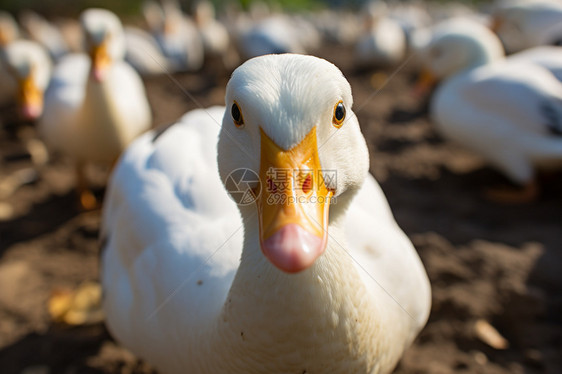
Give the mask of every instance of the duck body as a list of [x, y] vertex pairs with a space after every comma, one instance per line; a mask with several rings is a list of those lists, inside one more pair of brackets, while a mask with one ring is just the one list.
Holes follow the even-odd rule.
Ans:
[[150, 126], [151, 114], [142, 82], [131, 66], [121, 61], [115, 62], [103, 81], [99, 82], [92, 77], [90, 59], [85, 54], [71, 54], [63, 59], [56, 67], [45, 96], [45, 112], [39, 124], [40, 133], [50, 148], [85, 162], [89, 162], [109, 164], [115, 161], [119, 155], [133, 139]]
[[478, 153], [518, 185], [531, 186], [535, 176], [535, 169], [562, 167], [562, 139], [560, 135], [562, 112], [562, 85], [555, 75], [555, 59], [541, 53], [519, 54], [506, 58], [499, 40], [488, 28], [467, 20], [452, 20], [437, 26], [431, 41], [425, 49], [426, 66], [443, 81], [433, 96], [429, 113], [441, 134]]
[[540, 46], [532, 48], [513, 54], [508, 57], [508, 61], [526, 61], [543, 67], [550, 71], [558, 80], [562, 82], [562, 47], [558, 46]]
[[522, 61], [501, 61], [490, 65], [481, 67], [452, 78], [444, 83], [437, 91], [431, 105], [432, 117], [442, 134], [475, 151], [501, 170], [516, 183], [524, 185], [534, 178], [535, 168], [562, 167], [562, 85], [549, 71], [538, 65]]
[[[241, 146], [252, 140], [242, 133], [230, 134], [232, 123], [229, 111], [221, 106], [187, 113], [179, 122], [162, 132], [150, 132], [137, 139], [124, 155], [111, 181], [103, 217], [104, 251], [102, 255], [102, 276], [108, 328], [121, 343], [165, 373], [288, 373], [292, 372], [361, 373], [389, 373], [425, 322], [429, 314], [430, 292], [427, 277], [413, 246], [395, 222], [380, 187], [365, 171], [368, 161], [357, 162], [349, 175], [338, 174], [337, 184], [343, 190], [354, 178], [365, 179], [356, 189], [337, 195], [339, 207], [332, 204], [326, 250], [307, 269], [298, 272], [284, 271], [260, 250], [263, 226], [252, 202], [237, 206], [224, 188], [232, 166], [253, 152], [251, 147], [237, 155], [230, 136]], [[281, 55], [251, 59], [231, 81], [249, 72], [248, 85], [236, 88], [238, 83], [229, 83], [234, 96], [247, 108], [245, 119], [248, 129], [255, 118], [273, 109], [267, 104], [268, 96], [245, 96], [241, 91], [259, 89], [270, 84], [264, 69], [275, 75], [287, 68], [287, 82], [299, 82], [300, 74], [293, 76], [291, 60], [312, 65], [313, 70], [323, 73], [326, 62], [309, 56]], [[347, 130], [358, 148], [366, 152], [366, 146], [355, 123], [350, 123]], [[258, 160], [249, 157], [245, 163], [250, 170], [256, 170]], [[325, 90], [311, 83], [312, 96]], [[253, 106], [247, 101], [251, 97], [264, 105]], [[271, 135], [280, 130], [265, 127]], [[290, 96], [281, 98], [287, 105]], [[297, 89], [289, 94], [304, 93]], [[227, 104], [233, 98], [227, 94]]]

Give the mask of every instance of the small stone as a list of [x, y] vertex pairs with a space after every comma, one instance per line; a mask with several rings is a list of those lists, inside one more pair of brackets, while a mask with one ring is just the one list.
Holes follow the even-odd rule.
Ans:
[[482, 341], [492, 347], [499, 350], [506, 350], [509, 346], [509, 342], [491, 325], [486, 320], [480, 319], [476, 321], [474, 328], [475, 328], [476, 336]]

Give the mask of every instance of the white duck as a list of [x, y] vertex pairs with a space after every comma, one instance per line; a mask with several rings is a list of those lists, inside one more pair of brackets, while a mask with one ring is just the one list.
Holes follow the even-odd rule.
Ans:
[[527, 61], [541, 66], [545, 68], [555, 75], [558, 80], [562, 82], [562, 46], [540, 46], [538, 47], [530, 48], [517, 53], [513, 54], [508, 57], [508, 61]]
[[431, 104], [431, 115], [438, 129], [445, 136], [477, 152], [500, 170], [514, 182], [526, 187], [516, 195], [507, 191], [493, 196], [505, 200], [527, 200], [534, 197], [537, 191], [534, 181], [536, 168], [562, 167], [562, 85], [550, 71], [528, 59], [505, 59], [499, 39], [485, 27], [473, 22], [450, 22], [440, 26], [424, 52], [427, 68], [440, 79], [446, 79], [434, 94]]
[[132, 139], [151, 126], [151, 114], [142, 81], [136, 72], [123, 60], [124, 50], [124, 40], [122, 26], [117, 16], [109, 11], [101, 9], [88, 9], [81, 14], [81, 22], [89, 55], [81, 54], [68, 55], [57, 65], [45, 96], [44, 114], [39, 123], [39, 131], [48, 146], [55, 151], [59, 151], [74, 159], [77, 164], [78, 187], [82, 204], [87, 209], [96, 204], [87, 188], [83, 170], [84, 163], [97, 163], [110, 164], [116, 161], [120, 154]]
[[214, 6], [210, 1], [200, 0], [195, 3], [194, 10], [194, 17], [196, 25], [199, 31], [204, 48], [206, 58], [217, 58], [221, 59], [225, 67], [233, 68], [238, 64], [239, 60], [232, 48], [230, 35], [225, 25], [224, 25], [216, 19]]
[[131, 26], [124, 27], [125, 45], [125, 59], [137, 72], [143, 76], [147, 76], [158, 75], [167, 73], [171, 70], [167, 58], [163, 54], [155, 38], [149, 33], [139, 28]]
[[254, 21], [243, 14], [236, 20], [236, 43], [242, 55], [246, 59], [267, 54], [290, 53], [306, 53], [305, 43], [303, 43], [307, 38], [300, 33], [301, 29], [297, 26], [289, 16], [282, 14], [276, 14]]
[[162, 5], [152, 0], [148, 0], [143, 5], [143, 13], [150, 30], [160, 47], [164, 55], [168, 60], [168, 66], [173, 71], [195, 71], [202, 67], [204, 60], [204, 49], [203, 44], [195, 23], [188, 17], [184, 15], [177, 1], [173, 0], [162, 0]]
[[381, 2], [372, 2], [368, 4], [365, 14], [365, 18], [364, 32], [358, 40], [354, 50], [356, 63], [362, 67], [376, 68], [394, 66], [400, 62], [405, 57], [407, 45], [406, 42], [406, 34], [398, 22], [387, 16], [387, 7], [385, 3]]
[[[45, 49], [36, 42], [25, 40], [17, 40], [8, 44], [3, 51], [1, 61], [6, 71], [6, 75], [2, 81], [3, 85], [13, 84], [11, 100], [15, 100], [20, 118], [27, 122], [34, 122], [42, 115], [44, 104], [44, 94], [50, 79], [52, 67], [50, 58]], [[44, 165], [48, 160], [48, 153], [44, 144], [36, 138], [35, 132], [25, 131], [25, 128], [18, 128], [17, 135], [25, 145], [36, 168]]]
[[22, 119], [33, 121], [38, 119], [43, 111], [44, 93], [48, 85], [51, 74], [51, 61], [49, 56], [44, 48], [35, 42], [26, 40], [18, 40], [10, 43], [5, 47], [2, 58], [9, 78], [15, 83], [16, 89], [14, 93]]
[[[411, 243], [396, 224], [380, 187], [368, 172], [368, 151], [352, 108], [351, 86], [334, 65], [316, 57], [286, 54], [256, 57], [235, 70], [227, 87], [226, 106], [190, 112], [169, 129], [144, 135], [129, 148], [113, 175], [103, 216], [102, 280], [107, 321], [110, 331], [121, 343], [165, 373], [389, 373], [427, 320], [430, 306], [430, 287], [423, 266]], [[229, 199], [225, 186], [240, 205]]]
[[25, 10], [19, 17], [20, 23], [28, 36], [33, 40], [42, 45], [47, 50], [54, 61], [58, 61], [63, 56], [69, 52], [69, 48], [60, 30], [55, 25], [51, 23], [39, 14], [30, 10]]
[[530, 48], [542, 45], [551, 45], [562, 41], [562, 3], [558, 0], [515, 0], [500, 2], [494, 12], [494, 18], [493, 29], [496, 31], [508, 53], [515, 53]]

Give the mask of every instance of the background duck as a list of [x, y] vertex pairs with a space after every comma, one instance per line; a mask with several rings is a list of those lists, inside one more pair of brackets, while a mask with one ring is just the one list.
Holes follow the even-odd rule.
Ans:
[[358, 40], [355, 49], [355, 55], [357, 64], [363, 67], [389, 67], [397, 65], [405, 56], [407, 47], [406, 40], [406, 35], [403, 29], [399, 23], [393, 19], [387, 16], [388, 9], [385, 3], [381, 2], [371, 2], [365, 11], [364, 32]]
[[[178, 123], [164, 130], [148, 133], [133, 143], [122, 159], [111, 180], [103, 216], [102, 280], [105, 310], [110, 331], [121, 343], [165, 373], [333, 372], [389, 373], [427, 320], [430, 304], [430, 290], [427, 276], [413, 246], [394, 221], [385, 198], [375, 180], [368, 173], [368, 151], [353, 110], [350, 85], [335, 66], [319, 58], [291, 54], [262, 56], [248, 61], [234, 72], [226, 90], [226, 106], [188, 112]], [[275, 175], [275, 170], [288, 170], [286, 177]]]
[[228, 31], [225, 25], [217, 20], [214, 5], [209, 1], [197, 1], [194, 7], [194, 15], [195, 23], [199, 31], [205, 52], [205, 60], [214, 59], [218, 59], [224, 67], [230, 70], [237, 66], [240, 61]]
[[44, 114], [39, 124], [39, 131], [48, 146], [54, 151], [58, 151], [76, 160], [78, 185], [82, 205], [86, 208], [91, 208], [96, 204], [93, 195], [87, 190], [83, 167], [87, 163], [97, 163], [109, 165], [115, 162], [128, 143], [151, 125], [151, 113], [142, 82], [136, 72], [123, 60], [124, 52], [124, 40], [122, 26], [116, 15], [104, 9], [88, 9], [81, 14], [81, 22], [85, 37], [85, 43], [89, 54], [72, 54], [62, 59], [55, 69], [45, 96], [45, 105]]
[[196, 71], [202, 67], [204, 60], [204, 49], [202, 41], [196, 26], [192, 19], [184, 15], [178, 3], [173, 0], [163, 0], [161, 5], [155, 1], [150, 0], [143, 3], [143, 15], [164, 56], [168, 59], [168, 67], [174, 71]]
[[21, 117], [25, 120], [32, 121], [37, 120], [41, 115], [43, 111], [44, 94], [50, 79], [52, 66], [50, 58], [45, 49], [37, 43], [26, 40], [17, 40], [7, 45], [4, 50], [3, 55], [3, 60], [9, 77], [16, 86], [16, 90], [13, 98], [16, 99]]
[[513, 1], [500, 2], [494, 12], [493, 28], [498, 35], [508, 53], [513, 53], [521, 51], [525, 49], [543, 45], [553, 45], [558, 42], [562, 41], [562, 2], [555, 0], [521, 0]]
[[51, 58], [56, 62], [71, 50], [67, 43], [58, 27], [46, 20], [44, 17], [37, 13], [30, 10], [25, 10], [19, 17], [19, 21], [29, 38], [40, 44], [48, 51]]
[[163, 54], [155, 38], [149, 33], [137, 27], [129, 26], [124, 27], [125, 47], [125, 61], [131, 65], [137, 72], [143, 76], [159, 75], [169, 72], [171, 68], [167, 59]]
[[449, 22], [438, 26], [432, 40], [424, 51], [426, 65], [433, 74], [444, 81], [437, 89], [431, 101], [431, 116], [439, 131], [446, 137], [454, 140], [479, 154], [517, 184], [523, 186], [522, 191], [491, 191], [491, 196], [504, 201], [528, 201], [536, 196], [535, 168], [562, 168], [562, 85], [550, 71], [528, 59], [505, 59], [501, 43], [497, 37], [484, 26], [464, 20]]

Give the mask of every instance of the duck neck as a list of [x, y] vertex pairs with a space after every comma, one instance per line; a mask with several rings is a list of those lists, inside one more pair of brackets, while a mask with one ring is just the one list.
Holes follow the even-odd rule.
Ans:
[[[372, 296], [373, 292], [368, 292], [346, 248], [346, 244], [342, 229], [338, 223], [330, 223], [328, 244], [325, 253], [309, 268], [297, 274], [287, 274], [274, 267], [261, 252], [259, 240], [259, 226], [257, 214], [247, 214], [243, 212], [245, 232], [244, 246], [240, 266], [226, 300], [219, 321], [218, 336], [223, 344], [234, 350], [240, 349], [239, 354], [247, 360], [247, 350], [266, 350], [271, 347], [272, 359], [284, 368], [285, 362], [295, 361], [295, 353], [299, 356], [298, 362], [314, 363], [318, 360], [345, 355], [346, 360], [335, 363], [330, 372], [349, 372], [349, 363], [366, 372], [385, 361], [394, 361], [392, 354], [383, 358], [373, 355], [373, 350], [378, 351], [384, 343], [371, 336], [385, 330], [384, 316]], [[295, 347], [299, 347], [299, 352], [295, 352]]]
[[103, 154], [106, 159], [96, 161], [102, 161], [111, 162], [115, 161], [126, 145], [126, 135], [124, 132], [125, 127], [121, 125], [125, 120], [119, 109], [118, 101], [122, 101], [118, 96], [122, 91], [119, 86], [120, 78], [116, 73], [114, 67], [109, 68], [105, 77], [100, 80], [95, 79], [90, 71], [86, 86], [86, 91], [81, 111], [82, 121], [81, 122], [87, 142], [97, 149], [103, 149]]

